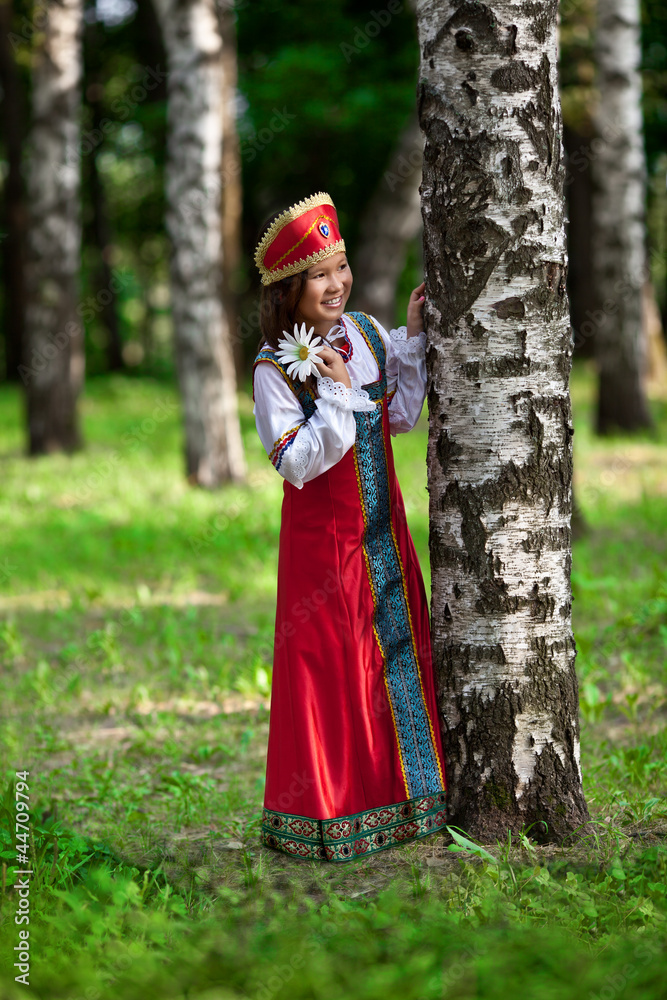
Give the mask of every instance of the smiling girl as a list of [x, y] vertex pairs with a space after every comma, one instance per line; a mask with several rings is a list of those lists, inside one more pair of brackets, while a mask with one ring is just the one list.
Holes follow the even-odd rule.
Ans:
[[[263, 284], [260, 311], [262, 342], [252, 373], [257, 431], [273, 465], [284, 479], [267, 771], [261, 838], [265, 845], [298, 857], [342, 861], [422, 837], [445, 826], [446, 783], [433, 677], [426, 595], [394, 467], [390, 435], [413, 429], [422, 410], [426, 384], [422, 323], [423, 283], [410, 294], [406, 327], [387, 333], [371, 315], [344, 311], [352, 288], [352, 276], [331, 197], [319, 192], [274, 217], [264, 229], [255, 256]], [[295, 347], [313, 359], [314, 371], [303, 380], [281, 357], [280, 342], [298, 324], [312, 331], [311, 346]]]

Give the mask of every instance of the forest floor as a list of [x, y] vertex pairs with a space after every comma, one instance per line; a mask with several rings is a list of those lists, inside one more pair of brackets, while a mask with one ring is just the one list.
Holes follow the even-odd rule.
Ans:
[[[265, 765], [278, 536], [282, 482], [269, 465], [254, 430], [250, 397], [242, 394], [242, 419], [250, 473], [248, 485], [209, 493], [189, 488], [183, 476], [178, 401], [173, 385], [143, 378], [109, 376], [89, 381], [82, 406], [86, 450], [71, 456], [24, 459], [18, 389], [0, 387], [0, 519], [5, 535], [0, 563], [0, 685], [4, 800], [0, 801], [0, 850], [4, 863], [0, 911], [0, 998], [181, 998], [196, 1000], [335, 998], [427, 1000], [476, 997], [498, 1000], [519, 992], [539, 1000], [651, 1000], [663, 997], [667, 960], [667, 404], [655, 401], [656, 430], [637, 437], [595, 438], [590, 429], [594, 385], [590, 368], [578, 364], [572, 382], [575, 417], [575, 486], [588, 531], [575, 544], [573, 564], [574, 625], [578, 648], [584, 787], [593, 823], [572, 845], [539, 847], [529, 836], [454, 854], [451, 838], [439, 835], [336, 867], [291, 859], [260, 847], [258, 839]], [[36, 873], [31, 881], [31, 986], [14, 983], [17, 894], [13, 882], [14, 775], [27, 769]], [[428, 529], [425, 457], [427, 428], [425, 414], [413, 433], [393, 439], [413, 539], [428, 578]]]

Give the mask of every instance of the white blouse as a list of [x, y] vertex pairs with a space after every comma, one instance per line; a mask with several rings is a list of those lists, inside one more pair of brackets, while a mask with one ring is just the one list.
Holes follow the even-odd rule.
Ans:
[[[257, 363], [254, 375], [255, 404], [253, 410], [260, 439], [272, 463], [286, 480], [298, 488], [334, 466], [354, 444], [356, 432], [354, 411], [372, 411], [376, 405], [361, 386], [379, 380], [378, 365], [364, 338], [352, 321], [344, 314], [340, 321], [352, 346], [352, 355], [346, 363], [351, 383], [351, 389], [327, 377], [317, 377], [318, 397], [315, 401], [316, 411], [307, 420], [298, 400], [274, 365], [269, 363]], [[425, 333], [408, 339], [405, 326], [387, 333], [377, 320], [372, 317], [386, 347], [387, 393], [396, 392], [388, 405], [390, 430], [393, 435], [411, 430], [420, 416], [426, 394]]]

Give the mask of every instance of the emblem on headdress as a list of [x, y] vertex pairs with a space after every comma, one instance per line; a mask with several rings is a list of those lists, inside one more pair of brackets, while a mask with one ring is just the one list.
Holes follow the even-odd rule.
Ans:
[[267, 285], [282, 278], [305, 271], [310, 266], [345, 250], [345, 244], [340, 233], [336, 210], [330, 197], [325, 191], [304, 199], [278, 215], [268, 227], [255, 251], [255, 262], [259, 270], [263, 284]]

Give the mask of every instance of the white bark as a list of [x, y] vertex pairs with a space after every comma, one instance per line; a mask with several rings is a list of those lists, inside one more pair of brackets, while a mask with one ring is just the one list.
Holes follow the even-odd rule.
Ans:
[[571, 350], [567, 298], [563, 192], [562, 126], [557, 88], [557, 0], [538, 5], [499, 0], [493, 3], [418, 0], [421, 59], [419, 94], [420, 122], [426, 136], [422, 190], [427, 291], [425, 314], [430, 412], [429, 465], [434, 659], [441, 686], [446, 761], [452, 820], [489, 838], [543, 819], [530, 835], [557, 839], [587, 818], [579, 767], [579, 729], [570, 590], [571, 418], [568, 384]]
[[641, 104], [640, 47], [640, 0], [597, 0], [596, 48], [599, 100], [595, 116], [596, 146], [592, 166], [594, 180], [593, 211], [594, 221], [593, 260], [596, 296], [601, 306], [596, 321], [596, 355], [600, 378], [598, 409], [598, 430], [604, 432], [616, 427], [628, 430], [649, 426], [651, 419], [644, 393], [645, 351], [642, 333], [642, 287], [647, 277], [645, 245], [645, 197], [646, 175]]
[[184, 410], [187, 470], [190, 481], [206, 487], [214, 487], [226, 480], [241, 480], [246, 475], [236, 397], [236, 382], [230, 333], [222, 299], [221, 175], [223, 144], [223, 83], [222, 38], [214, 0], [155, 0], [168, 58], [168, 158], [166, 172], [167, 226], [172, 242], [172, 308], [175, 330], [176, 357]]
[[416, 115], [402, 132], [387, 168], [364, 214], [360, 229], [360, 243], [354, 266], [354, 290], [357, 307], [374, 316], [388, 329], [396, 326], [396, 290], [406, 259], [407, 246], [418, 234], [422, 225], [419, 190], [422, 176], [423, 139]]
[[84, 375], [83, 334], [77, 308], [81, 245], [79, 128], [82, 64], [82, 0], [50, 0], [40, 12], [40, 32], [37, 37], [32, 85], [32, 118], [29, 136], [26, 186], [29, 215], [27, 242], [26, 285], [26, 350], [19, 371], [27, 388], [29, 444], [30, 454], [73, 449], [81, 445], [76, 406]]

